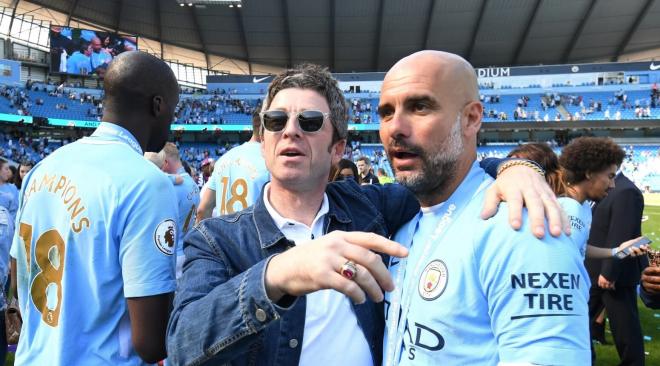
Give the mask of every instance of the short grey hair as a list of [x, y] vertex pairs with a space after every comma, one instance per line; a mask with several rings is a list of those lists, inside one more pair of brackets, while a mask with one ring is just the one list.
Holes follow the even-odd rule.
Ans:
[[340, 140], [347, 138], [348, 132], [348, 111], [346, 101], [336, 79], [331, 74], [328, 69], [317, 65], [305, 63], [287, 70], [276, 76], [268, 87], [268, 92], [263, 104], [262, 111], [267, 111], [276, 94], [282, 90], [291, 88], [306, 89], [316, 91], [325, 98], [329, 106], [330, 112], [330, 119], [334, 128], [333, 139], [333, 143]]

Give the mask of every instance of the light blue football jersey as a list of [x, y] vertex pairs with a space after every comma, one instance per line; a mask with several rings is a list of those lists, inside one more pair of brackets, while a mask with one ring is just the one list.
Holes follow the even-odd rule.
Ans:
[[264, 184], [270, 180], [270, 175], [266, 167], [261, 151], [261, 144], [257, 142], [247, 142], [230, 150], [217, 161], [208, 187], [216, 192], [216, 206], [220, 215], [229, 214], [243, 210], [254, 203], [259, 197]]
[[142, 157], [140, 146], [128, 131], [114, 124], [102, 123], [91, 136], [60, 148], [35, 166], [25, 178], [21, 193], [16, 232], [10, 254], [17, 259], [19, 303], [24, 323], [16, 356], [16, 365], [143, 365], [132, 346], [126, 298], [149, 296], [173, 292], [175, 288], [174, 269], [174, 255], [176, 240], [176, 202], [162, 197], [174, 197], [175, 193], [171, 183], [154, 165]]
[[[558, 365], [585, 365], [590, 363], [590, 350], [588, 320], [588, 294], [590, 283], [579, 252], [568, 237], [536, 239], [529, 228], [525, 210], [522, 227], [518, 232], [510, 228], [506, 204], [501, 204], [497, 216], [485, 221], [479, 217], [484, 201], [484, 187], [492, 181], [476, 163], [447, 203], [455, 203], [456, 210], [445, 230], [429, 246], [425, 257], [423, 252], [429, 238], [447, 214], [447, 207], [440, 205], [425, 209], [397, 233], [394, 240], [410, 248], [409, 258], [405, 266], [404, 293], [409, 294], [410, 304], [400, 323], [402, 342], [392, 347], [402, 347], [400, 357], [392, 363], [398, 365], [496, 365], [500, 362], [523, 362]], [[388, 325], [394, 319], [390, 309], [393, 293], [386, 293], [386, 310]], [[398, 258], [390, 261], [390, 271], [395, 279], [401, 262]], [[387, 361], [389, 332], [385, 332], [385, 363]]]
[[18, 207], [18, 199], [19, 193], [17, 187], [12, 183], [5, 183], [0, 185], [0, 206], [5, 207], [9, 212], [12, 218], [13, 222], [15, 219]]
[[566, 213], [569, 219], [571, 230], [570, 238], [579, 250], [584, 260], [586, 253], [586, 248], [592, 220], [592, 213], [590, 203], [588, 200], [581, 204], [573, 198], [567, 197], [559, 197], [558, 200], [562, 208]]
[[196, 211], [200, 201], [200, 192], [198, 187], [190, 175], [186, 172], [184, 168], [180, 168], [176, 174], [183, 178], [183, 184], [173, 186], [177, 194], [178, 212], [179, 214], [177, 223], [179, 228], [177, 239], [177, 243], [176, 252], [177, 256], [183, 255], [183, 238], [190, 228], [194, 225], [196, 216]]

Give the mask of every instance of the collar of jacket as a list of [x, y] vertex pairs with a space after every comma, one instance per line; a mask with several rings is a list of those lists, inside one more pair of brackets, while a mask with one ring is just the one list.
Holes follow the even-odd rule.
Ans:
[[[262, 189], [259, 199], [255, 202], [253, 210], [253, 216], [254, 224], [256, 228], [260, 244], [263, 249], [269, 248], [281, 241], [286, 239], [282, 232], [278, 229], [274, 221], [267, 210], [264, 201], [264, 189]], [[352, 221], [347, 212], [347, 207], [336, 202], [333, 198], [335, 189], [331, 189], [326, 185], [326, 194], [328, 194], [329, 206], [329, 210], [324, 220], [324, 233], [328, 233], [328, 228], [330, 224], [330, 220], [336, 221], [343, 224], [347, 224]]]

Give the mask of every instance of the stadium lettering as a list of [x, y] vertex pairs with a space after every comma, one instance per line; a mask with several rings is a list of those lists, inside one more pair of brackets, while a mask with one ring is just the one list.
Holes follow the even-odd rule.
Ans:
[[537, 273], [523, 273], [518, 275], [512, 274], [511, 277], [511, 285], [513, 289], [519, 288], [523, 289], [528, 288], [542, 289], [543, 288], [568, 289], [579, 289], [580, 278], [580, 274], [560, 273], [550, 273], [541, 272]]
[[477, 71], [477, 76], [481, 78], [486, 77], [499, 77], [510, 76], [510, 68], [506, 67], [508, 68], [478, 68]]

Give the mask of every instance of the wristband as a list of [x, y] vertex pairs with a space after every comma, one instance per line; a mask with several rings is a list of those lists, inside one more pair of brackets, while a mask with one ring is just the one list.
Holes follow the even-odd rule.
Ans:
[[543, 177], [545, 177], [545, 173], [544, 169], [542, 169], [540, 165], [533, 161], [525, 159], [509, 159], [499, 165], [497, 171], [497, 176], [500, 176], [501, 173], [507, 169], [514, 166], [525, 166], [533, 170], [538, 173]]
[[616, 253], [618, 252], [618, 248], [612, 248], [611, 251], [611, 255], [612, 257], [616, 257]]

